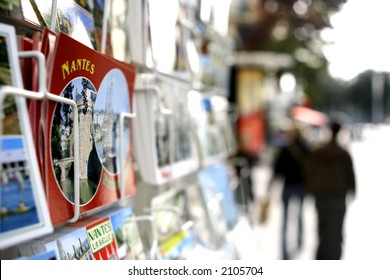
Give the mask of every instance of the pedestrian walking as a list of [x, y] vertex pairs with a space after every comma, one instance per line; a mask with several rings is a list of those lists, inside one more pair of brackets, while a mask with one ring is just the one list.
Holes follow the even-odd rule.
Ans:
[[[269, 189], [272, 188], [275, 180], [279, 178], [283, 181], [282, 199], [283, 205], [283, 210], [282, 233], [281, 239], [282, 245], [282, 259], [289, 260], [292, 254], [289, 249], [295, 246], [295, 249], [300, 250], [303, 244], [303, 218], [302, 211], [304, 200], [306, 193], [306, 189], [304, 184], [304, 180], [302, 167], [302, 163], [308, 151], [308, 147], [301, 136], [301, 132], [297, 126], [293, 125], [287, 131], [287, 143], [283, 146], [281, 148], [275, 159], [273, 166], [273, 176], [271, 180]], [[288, 230], [291, 220], [289, 208], [290, 204], [293, 199], [298, 200], [297, 231], [297, 237], [296, 244], [289, 244], [289, 234]]]
[[323, 260], [335, 260], [340, 259], [342, 255], [343, 233], [343, 225], [347, 207], [346, 200], [348, 193], [355, 195], [356, 186], [353, 162], [352, 158], [349, 152], [338, 143], [338, 136], [342, 126], [339, 121], [331, 121], [329, 125], [331, 132], [331, 136], [328, 142], [317, 148], [312, 151], [307, 158], [305, 171], [309, 193], [314, 194], [315, 204], [318, 220], [318, 238], [319, 242], [316, 254], [316, 259]]

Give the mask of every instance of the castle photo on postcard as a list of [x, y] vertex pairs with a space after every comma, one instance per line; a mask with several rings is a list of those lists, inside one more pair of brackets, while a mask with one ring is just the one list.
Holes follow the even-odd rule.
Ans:
[[[87, 78], [80, 77], [73, 80], [66, 86], [61, 95], [66, 98], [74, 100], [77, 104], [79, 119], [79, 131], [80, 145], [79, 149], [80, 179], [80, 204], [88, 203], [95, 194], [100, 178], [101, 170], [101, 166], [94, 143], [92, 126], [93, 120], [93, 106], [97, 94], [94, 86]], [[58, 184], [63, 194], [68, 200], [73, 201], [74, 195], [73, 181], [74, 165], [74, 159], [73, 114], [71, 105], [57, 103], [53, 118], [51, 136], [51, 151], [53, 167]]]

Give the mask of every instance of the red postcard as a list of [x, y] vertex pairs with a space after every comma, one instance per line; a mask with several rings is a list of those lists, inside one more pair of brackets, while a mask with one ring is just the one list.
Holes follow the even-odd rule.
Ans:
[[95, 260], [119, 260], [117, 241], [116, 243], [115, 235], [111, 221], [108, 216], [102, 217], [93, 216], [89, 216], [73, 224], [68, 225], [69, 228], [85, 228], [89, 245]]
[[[126, 64], [91, 49], [87, 47], [63, 33], [59, 33], [58, 37], [50, 77], [49, 91], [56, 95], [73, 100], [77, 106], [78, 119], [74, 119], [75, 109], [70, 105], [51, 101], [48, 106], [46, 127], [50, 131], [45, 139], [45, 157], [47, 180], [47, 194], [53, 225], [59, 225], [68, 221], [74, 216], [75, 173], [74, 164], [77, 159], [79, 164], [78, 177], [80, 188], [80, 214], [84, 213], [102, 206], [116, 202], [120, 199], [120, 172], [124, 172], [125, 197], [135, 194], [135, 179], [133, 167], [133, 153], [130, 121], [127, 119], [123, 131], [123, 149], [120, 148], [120, 117], [121, 113], [130, 113], [131, 109], [135, 72], [134, 65]], [[77, 120], [79, 125], [79, 153], [75, 155], [75, 137], [74, 124]], [[120, 163], [120, 158], [124, 158], [124, 162]]]

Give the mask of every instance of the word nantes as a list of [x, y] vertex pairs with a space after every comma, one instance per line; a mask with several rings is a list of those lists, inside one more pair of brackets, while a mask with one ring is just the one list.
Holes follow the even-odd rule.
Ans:
[[88, 238], [92, 247], [93, 254], [111, 244], [113, 242], [113, 238], [114, 234], [112, 229], [111, 222], [107, 220], [87, 230]]
[[78, 58], [80, 59], [70, 60], [72, 61], [67, 60], [66, 62], [62, 64], [62, 71], [63, 79], [64, 79], [69, 75], [75, 71], [82, 70], [89, 72], [91, 75], [94, 74], [95, 70], [95, 64], [91, 63], [91, 61], [87, 59], [83, 58]]

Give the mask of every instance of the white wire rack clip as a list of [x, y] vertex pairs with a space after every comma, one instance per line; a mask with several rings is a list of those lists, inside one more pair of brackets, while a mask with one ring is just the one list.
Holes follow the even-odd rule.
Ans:
[[[27, 51], [25, 52], [19, 52], [19, 57], [24, 58], [31, 57], [36, 59], [38, 63], [38, 76], [39, 89], [37, 92], [9, 86], [0, 86], [0, 120], [4, 119], [3, 118], [2, 109], [4, 99], [10, 95], [32, 99], [38, 100], [45, 99], [60, 103], [71, 105], [73, 108], [74, 117], [73, 128], [75, 132], [74, 135], [74, 158], [75, 156], [74, 165], [74, 216], [67, 222], [76, 222], [80, 216], [80, 206], [79, 165], [79, 131], [78, 112], [76, 103], [73, 100], [56, 95], [48, 92], [46, 86], [46, 77], [47, 75], [45, 65], [45, 57], [40, 51]], [[2, 122], [0, 121], [0, 136], [2, 135]]]

